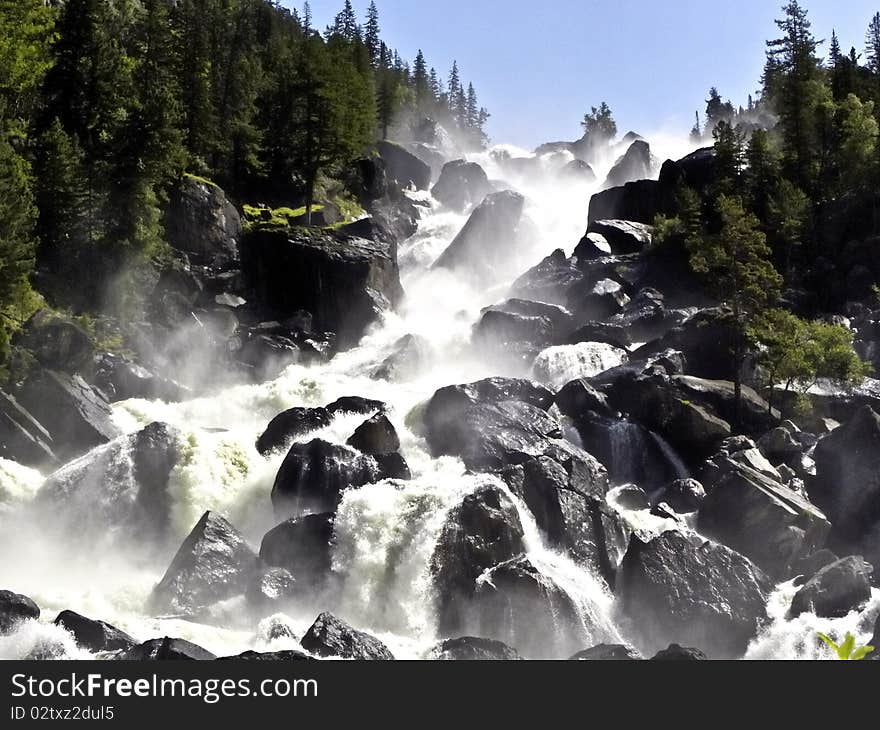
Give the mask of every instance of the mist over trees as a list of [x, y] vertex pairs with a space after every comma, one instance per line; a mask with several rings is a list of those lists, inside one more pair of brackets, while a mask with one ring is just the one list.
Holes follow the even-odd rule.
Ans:
[[447, 127], [465, 146], [478, 148], [486, 143], [487, 112], [455, 63], [446, 81], [420, 50], [412, 66], [383, 40], [379, 10], [373, 2], [362, 20], [347, 0], [328, 28], [317, 30], [308, 1], [297, 11], [268, 0], [75, 0], [47, 3], [42, 0], [0, 0], [0, 303], [0, 363], [10, 334], [46, 299], [51, 305], [77, 312], [127, 312], [141, 264], [164, 252], [163, 216], [171, 189], [184, 173], [199, 176], [221, 185], [238, 203], [255, 202], [311, 207], [322, 180], [334, 178], [352, 161], [368, 154], [379, 138], [406, 135], [409, 122], [428, 116]]

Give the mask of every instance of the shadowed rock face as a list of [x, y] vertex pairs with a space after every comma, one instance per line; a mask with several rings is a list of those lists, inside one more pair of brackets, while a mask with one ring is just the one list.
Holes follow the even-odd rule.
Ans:
[[518, 660], [523, 659], [514, 648], [508, 646], [502, 642], [475, 637], [461, 637], [443, 641], [434, 648], [431, 653], [433, 659], [459, 661], [464, 660], [487, 661], [498, 660], [503, 661]]
[[168, 241], [173, 248], [202, 258], [211, 263], [226, 263], [237, 260], [243, 231], [241, 219], [238, 212], [220, 188], [208, 182], [189, 176], [184, 176], [173, 193], [165, 222]]
[[388, 178], [394, 181], [400, 186], [405, 188], [411, 185], [420, 190], [427, 190], [431, 181], [431, 170], [430, 166], [399, 145], [383, 140], [378, 143], [378, 151], [385, 164]]
[[444, 166], [439, 179], [432, 189], [432, 195], [444, 205], [458, 211], [465, 211], [470, 207], [481, 202], [492, 191], [492, 187], [485, 172], [478, 164], [461, 160], [448, 163]]
[[811, 612], [821, 617], [840, 618], [864, 606], [871, 598], [870, 576], [874, 567], [859, 556], [849, 556], [823, 568], [804, 584], [793, 599], [790, 611], [791, 617], [796, 617], [806, 612]]
[[299, 584], [307, 590], [322, 585], [331, 570], [331, 542], [333, 535], [335, 514], [331, 513], [305, 515], [298, 519], [285, 521], [268, 532], [263, 538], [260, 549], [260, 557], [267, 565], [285, 568], [291, 572]]
[[631, 542], [618, 577], [617, 591], [625, 611], [634, 621], [645, 638], [658, 645], [673, 641], [700, 645], [716, 658], [740, 656], [758, 629], [758, 623], [765, 615], [766, 601], [773, 584], [760, 569], [743, 556], [723, 546], [708, 542], [695, 546], [684, 535], [668, 532], [646, 543], [636, 537]]
[[655, 169], [650, 147], [646, 141], [637, 139], [629, 147], [626, 152], [616, 163], [608, 175], [603, 187], [608, 188], [620, 186], [626, 183], [652, 177]]
[[132, 648], [118, 658], [129, 661], [175, 661], [196, 660], [203, 661], [216, 659], [215, 655], [194, 643], [181, 639], [167, 637], [163, 638], [150, 640]]
[[364, 632], [359, 631], [327, 612], [321, 614], [303, 637], [300, 643], [305, 650], [322, 657], [338, 657], [359, 660], [393, 660], [394, 656], [380, 640]]
[[103, 621], [90, 619], [73, 611], [67, 610], [59, 614], [54, 623], [70, 632], [78, 645], [92, 652], [118, 651], [130, 649], [138, 643], [129, 635], [117, 628]]
[[0, 590], [0, 635], [13, 633], [18, 624], [26, 620], [37, 620], [41, 613], [39, 608], [35, 602], [26, 596], [6, 590]]

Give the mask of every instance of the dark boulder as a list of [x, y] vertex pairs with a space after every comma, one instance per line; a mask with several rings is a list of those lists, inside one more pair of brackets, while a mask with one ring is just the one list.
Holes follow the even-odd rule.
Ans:
[[615, 414], [610, 407], [606, 396], [595, 388], [585, 379], [579, 379], [566, 384], [556, 395], [555, 402], [561, 413], [577, 422], [588, 414], [595, 414], [603, 416], [611, 416]]
[[579, 283], [584, 276], [573, 259], [567, 257], [562, 249], [558, 249], [527, 272], [519, 277], [511, 287], [510, 296], [561, 305], [567, 301], [569, 289]]
[[402, 455], [398, 452], [389, 452], [391, 453], [374, 454], [373, 457], [378, 465], [382, 479], [402, 480], [406, 481], [412, 479], [412, 474], [408, 464]]
[[203, 661], [216, 659], [215, 655], [201, 647], [191, 642], [182, 639], [166, 637], [165, 638], [153, 639], [136, 646], [121, 655], [119, 659], [127, 661], [169, 661], [198, 660]]
[[404, 188], [412, 186], [419, 190], [427, 190], [431, 182], [431, 170], [430, 166], [399, 145], [384, 140], [379, 142], [378, 149], [380, 155], [385, 164], [386, 173], [389, 179], [395, 181], [399, 186]]
[[642, 656], [634, 649], [626, 645], [618, 644], [600, 644], [570, 656], [570, 660], [585, 661], [628, 661], [641, 660]]
[[611, 245], [604, 235], [596, 232], [587, 232], [579, 242], [573, 252], [574, 258], [581, 264], [586, 261], [590, 261], [607, 257], [612, 255]]
[[20, 405], [48, 430], [53, 442], [53, 452], [63, 461], [78, 456], [95, 447], [108, 442], [121, 434], [113, 422], [111, 408], [103, 396], [90, 386], [78, 375], [70, 375], [56, 371], [34, 368], [24, 382], [16, 388], [13, 394]]
[[235, 656], [225, 657], [218, 658], [218, 661], [271, 661], [275, 662], [282, 661], [314, 661], [314, 658], [302, 652], [294, 650], [283, 650], [272, 652], [263, 652], [247, 651]]
[[243, 253], [244, 268], [259, 302], [285, 318], [305, 309], [314, 315], [315, 325], [319, 330], [337, 332], [340, 347], [354, 346], [381, 312], [395, 307], [403, 297], [396, 257], [387, 244], [325, 231], [312, 231], [305, 229], [277, 230], [256, 230], [249, 233]]
[[583, 342], [595, 342], [609, 344], [618, 348], [628, 350], [633, 343], [629, 328], [616, 324], [597, 322], [587, 322], [567, 336], [567, 344], [577, 344]]
[[433, 648], [431, 656], [435, 660], [458, 661], [466, 660], [475, 661], [507, 661], [523, 659], [516, 650], [499, 641], [474, 637], [462, 637], [443, 641]]
[[612, 252], [624, 254], [629, 253], [638, 253], [650, 247], [653, 240], [653, 226], [625, 220], [596, 220], [589, 225], [588, 232], [602, 235], [610, 244]]
[[134, 647], [138, 642], [129, 635], [117, 628], [103, 621], [91, 619], [69, 610], [65, 610], [58, 615], [54, 623], [68, 631], [72, 634], [77, 644], [91, 652], [126, 651]]
[[673, 190], [683, 183], [699, 193], [705, 193], [716, 177], [716, 160], [717, 154], [714, 147], [707, 147], [696, 150], [678, 161], [666, 161], [662, 166], [659, 177], [659, 182], [667, 189]]
[[455, 270], [475, 279], [482, 280], [487, 276], [495, 277], [511, 265], [511, 248], [515, 246], [524, 204], [523, 196], [510, 190], [491, 194], [474, 210], [464, 227], [437, 260], [433, 267]]
[[19, 623], [28, 620], [37, 620], [40, 616], [40, 610], [36, 603], [27, 596], [6, 590], [0, 590], [0, 635], [5, 635], [13, 633]]
[[387, 454], [397, 452], [400, 448], [400, 439], [395, 428], [384, 412], [375, 415], [362, 423], [346, 443], [364, 454], [373, 455]]
[[168, 242], [173, 248], [196, 256], [212, 263], [227, 263], [238, 258], [243, 229], [239, 213], [219, 187], [207, 181], [186, 174], [173, 191], [165, 219], [165, 229]]
[[627, 220], [652, 225], [656, 216], [669, 209], [674, 202], [674, 191], [667, 190], [657, 181], [644, 179], [629, 182], [621, 186], [605, 189], [593, 195], [590, 200], [588, 216], [589, 222], [606, 219]]
[[677, 644], [672, 644], [667, 648], [660, 651], [650, 659], [653, 661], [704, 661], [708, 659], [706, 655], [698, 649], [689, 647], [683, 647]]
[[803, 496], [751, 467], [728, 458], [722, 465], [723, 472], [699, 507], [698, 527], [702, 534], [717, 540], [748, 557], [769, 574], [779, 579], [788, 577], [793, 562], [824, 546], [830, 527], [827, 518]]
[[634, 537], [619, 572], [617, 589], [624, 611], [631, 617], [645, 637], [655, 644], [678, 641], [701, 645], [721, 657], [735, 657], [742, 654], [764, 618], [766, 601], [773, 584], [760, 569], [743, 556], [723, 546], [708, 542], [696, 545], [680, 533], [668, 532], [647, 542]]
[[27, 466], [38, 468], [56, 465], [59, 461], [53, 450], [53, 440], [48, 430], [10, 395], [0, 390], [0, 457], [16, 461]]
[[150, 609], [155, 612], [196, 615], [213, 604], [244, 593], [257, 566], [257, 557], [240, 533], [225, 519], [216, 513], [206, 512], [183, 542], [162, 579], [154, 588], [150, 598]]
[[319, 656], [359, 660], [394, 660], [393, 655], [381, 641], [370, 635], [355, 629], [329, 613], [322, 613], [299, 642], [306, 651]]
[[350, 447], [316, 439], [306, 444], [296, 443], [292, 445], [277, 474], [271, 496], [276, 515], [286, 517], [335, 511], [342, 498], [343, 491], [379, 481], [386, 478], [375, 458], [360, 454]]
[[705, 489], [699, 481], [690, 478], [676, 480], [666, 487], [659, 501], [666, 502], [676, 513], [685, 514], [697, 511], [706, 497]]
[[246, 588], [245, 595], [248, 604], [260, 611], [277, 610], [289, 603], [296, 597], [299, 587], [293, 574], [284, 568], [261, 566], [257, 571], [253, 572]]
[[43, 367], [72, 374], [77, 372], [86, 373], [91, 370], [95, 347], [90, 336], [74, 320], [47, 309], [41, 309], [31, 317], [13, 339], [15, 345], [28, 351]]
[[603, 186], [605, 188], [621, 186], [628, 182], [649, 178], [654, 174], [655, 167], [649, 144], [643, 140], [637, 139], [629, 147], [624, 155], [619, 158], [609, 173]]
[[110, 353], [103, 353], [96, 361], [93, 383], [113, 402], [135, 398], [152, 400], [159, 399], [169, 402], [181, 401], [190, 394], [189, 389], [172, 380], [161, 376], [126, 357]]
[[371, 415], [387, 409], [386, 404], [380, 401], [368, 399], [357, 396], [347, 396], [338, 399], [324, 407], [333, 416], [341, 414], [352, 414]]
[[793, 599], [789, 613], [793, 618], [808, 612], [824, 618], [840, 618], [864, 606], [871, 599], [871, 574], [874, 568], [860, 556], [850, 556], [837, 561], [823, 568], [802, 586]]
[[287, 569], [301, 585], [308, 589], [321, 586], [330, 574], [332, 566], [331, 548], [334, 526], [334, 513], [329, 513], [306, 515], [297, 519], [286, 520], [265, 534], [260, 547], [260, 557], [265, 564]]
[[457, 211], [464, 211], [473, 206], [482, 202], [487, 195], [492, 192], [492, 187], [484, 170], [476, 163], [458, 160], [446, 164], [443, 168], [439, 179], [432, 189], [432, 194], [439, 202]]
[[431, 568], [439, 600], [439, 629], [446, 634], [454, 634], [467, 629], [471, 602], [477, 589], [477, 581], [487, 570], [523, 552], [525, 548], [521, 522], [514, 504], [501, 489], [493, 485], [486, 485], [479, 488], [449, 513], [431, 559]]
[[283, 412], [272, 419], [263, 433], [256, 442], [256, 447], [259, 453], [263, 455], [288, 447], [293, 440], [328, 426], [332, 420], [331, 414], [324, 408], [306, 408], [296, 407]]

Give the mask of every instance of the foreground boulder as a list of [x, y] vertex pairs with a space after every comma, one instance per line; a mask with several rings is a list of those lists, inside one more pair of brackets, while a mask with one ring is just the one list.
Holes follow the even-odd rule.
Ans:
[[722, 463], [723, 472], [699, 507], [698, 528], [702, 534], [717, 540], [748, 557], [769, 574], [779, 579], [788, 577], [793, 563], [823, 547], [831, 527], [824, 514], [800, 494], [751, 467], [727, 458]]
[[215, 655], [201, 647], [184, 639], [166, 637], [147, 641], [130, 649], [117, 658], [127, 661], [169, 661], [196, 660], [203, 661], [216, 659]]
[[319, 616], [300, 641], [301, 646], [307, 651], [318, 656], [360, 660], [393, 660], [394, 656], [382, 642], [369, 634], [357, 630], [326, 611]]
[[659, 644], [675, 641], [704, 646], [713, 656], [733, 658], [742, 654], [764, 618], [766, 601], [773, 584], [761, 570], [746, 558], [726, 547], [708, 542], [697, 546], [681, 533], [668, 532], [647, 542], [635, 537], [631, 542], [618, 576], [617, 591], [624, 609], [651, 643]]
[[600, 644], [577, 653], [570, 657], [571, 660], [582, 661], [627, 661], [642, 660], [641, 655], [634, 649], [626, 645], [618, 644]]
[[375, 321], [381, 312], [395, 307], [401, 299], [402, 294], [396, 257], [388, 244], [372, 241], [337, 233], [304, 229], [286, 230], [256, 230], [249, 234], [244, 257], [244, 268], [260, 302], [282, 318], [290, 317], [303, 309], [314, 314], [314, 325], [319, 331], [336, 331], [340, 347], [350, 347], [357, 344], [367, 327]]
[[58, 458], [53, 451], [53, 440], [48, 430], [10, 395], [0, 390], [0, 458], [9, 459], [34, 468], [58, 465]]
[[165, 228], [168, 241], [173, 248], [194, 255], [208, 263], [227, 263], [238, 259], [243, 229], [239, 213], [229, 201], [222, 189], [211, 182], [185, 174], [173, 192], [165, 220]]
[[505, 191], [489, 195], [473, 212], [464, 227], [435, 263], [434, 267], [454, 270], [472, 278], [495, 277], [509, 268], [511, 248], [515, 243], [524, 204], [523, 196], [512, 191]]
[[393, 453], [398, 451], [401, 445], [399, 437], [392, 423], [384, 413], [379, 413], [359, 425], [353, 435], [348, 439], [347, 444], [365, 454], [372, 455], [380, 455]]
[[384, 478], [398, 475], [385, 473], [375, 458], [358, 453], [352, 448], [316, 439], [306, 444], [296, 443], [292, 445], [277, 474], [271, 497], [276, 514], [280, 517], [300, 516], [305, 514], [334, 512], [341, 501], [343, 491], [379, 481]]
[[0, 590], [0, 635], [6, 635], [14, 632], [18, 624], [27, 620], [37, 620], [40, 616], [40, 610], [36, 603], [27, 596], [6, 590]]
[[492, 191], [492, 187], [485, 172], [478, 164], [461, 160], [457, 160], [446, 164], [443, 168], [439, 179], [432, 189], [432, 195], [440, 202], [448, 207], [461, 212], [481, 202]]
[[112, 651], [126, 651], [134, 647], [138, 642], [129, 635], [117, 628], [103, 621], [90, 619], [70, 610], [65, 610], [58, 615], [54, 623], [70, 632], [78, 645], [94, 653]]
[[525, 548], [523, 530], [516, 508], [508, 496], [498, 486], [486, 485], [464, 498], [463, 503], [449, 512], [431, 560], [431, 567], [439, 599], [439, 628], [442, 633], [455, 634], [468, 629], [471, 602], [477, 589], [477, 581], [487, 570], [523, 552]]
[[56, 371], [34, 368], [23, 383], [17, 387], [13, 394], [20, 405], [30, 413], [50, 434], [54, 452], [62, 462], [78, 456], [95, 447], [109, 442], [121, 433], [112, 420], [112, 412], [109, 404], [100, 393], [90, 386], [78, 375], [70, 375]]
[[823, 618], [840, 618], [864, 606], [871, 599], [871, 585], [870, 580], [873, 567], [859, 556], [851, 556], [835, 562], [823, 568], [802, 586], [793, 599], [789, 613], [793, 618], [807, 612]]
[[222, 516], [209, 511], [205, 513], [182, 544], [161, 581], [154, 588], [150, 598], [150, 609], [155, 612], [176, 613], [187, 615], [197, 614], [215, 603], [244, 593], [257, 566], [257, 557], [237, 530]]
[[271, 420], [265, 431], [261, 434], [256, 443], [256, 447], [259, 453], [263, 455], [288, 447], [294, 439], [326, 427], [332, 422], [332, 415], [324, 408], [306, 408], [296, 407], [284, 411]]
[[273, 652], [263, 652], [247, 651], [235, 656], [225, 657], [220, 657], [217, 661], [271, 661], [275, 662], [280, 661], [313, 661], [314, 658], [302, 652], [294, 650], [284, 650]]
[[333, 537], [334, 521], [333, 513], [306, 515], [302, 517], [285, 521], [268, 532], [263, 538], [260, 549], [260, 558], [268, 565], [287, 569], [303, 587], [312, 588], [321, 586], [331, 572], [331, 541]]
[[518, 660], [522, 658], [516, 650], [499, 641], [474, 637], [462, 637], [455, 639], [448, 639], [438, 644], [431, 652], [432, 658], [438, 660], [447, 660], [460, 661], [464, 660], [481, 661], [505, 661]]
[[660, 651], [650, 659], [653, 661], [706, 661], [708, 658], [701, 650], [690, 647], [683, 647], [677, 644], [672, 644], [667, 648]]
[[430, 166], [399, 145], [383, 140], [378, 143], [378, 151], [385, 164], [386, 173], [388, 178], [396, 182], [399, 186], [404, 188], [412, 186], [419, 190], [427, 190], [431, 181], [431, 170]]

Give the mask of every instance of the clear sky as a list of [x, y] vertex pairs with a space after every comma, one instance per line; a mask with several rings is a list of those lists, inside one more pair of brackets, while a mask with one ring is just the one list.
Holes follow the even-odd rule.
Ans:
[[[530, 0], [377, 0], [385, 40], [410, 62], [420, 47], [444, 79], [454, 59], [458, 60], [464, 79], [474, 81], [481, 101], [493, 115], [488, 129], [493, 141], [532, 147], [542, 142], [577, 138], [584, 112], [604, 99], [611, 105], [622, 132], [631, 129], [644, 133], [658, 130], [688, 133], [697, 109], [703, 114], [708, 87], [714, 85], [737, 104], [745, 104], [748, 94], [758, 87], [767, 39], [777, 36], [773, 19], [780, 16], [781, 0]], [[872, 14], [880, 9], [880, 0], [805, 0], [817, 38], [829, 38], [834, 27], [845, 51], [854, 46], [863, 53], [865, 33]], [[311, 0], [315, 26], [323, 29], [343, 5], [343, 0]], [[354, 5], [361, 18], [370, 0], [355, 0]], [[301, 6], [301, 1], [284, 0], [288, 6]]]

